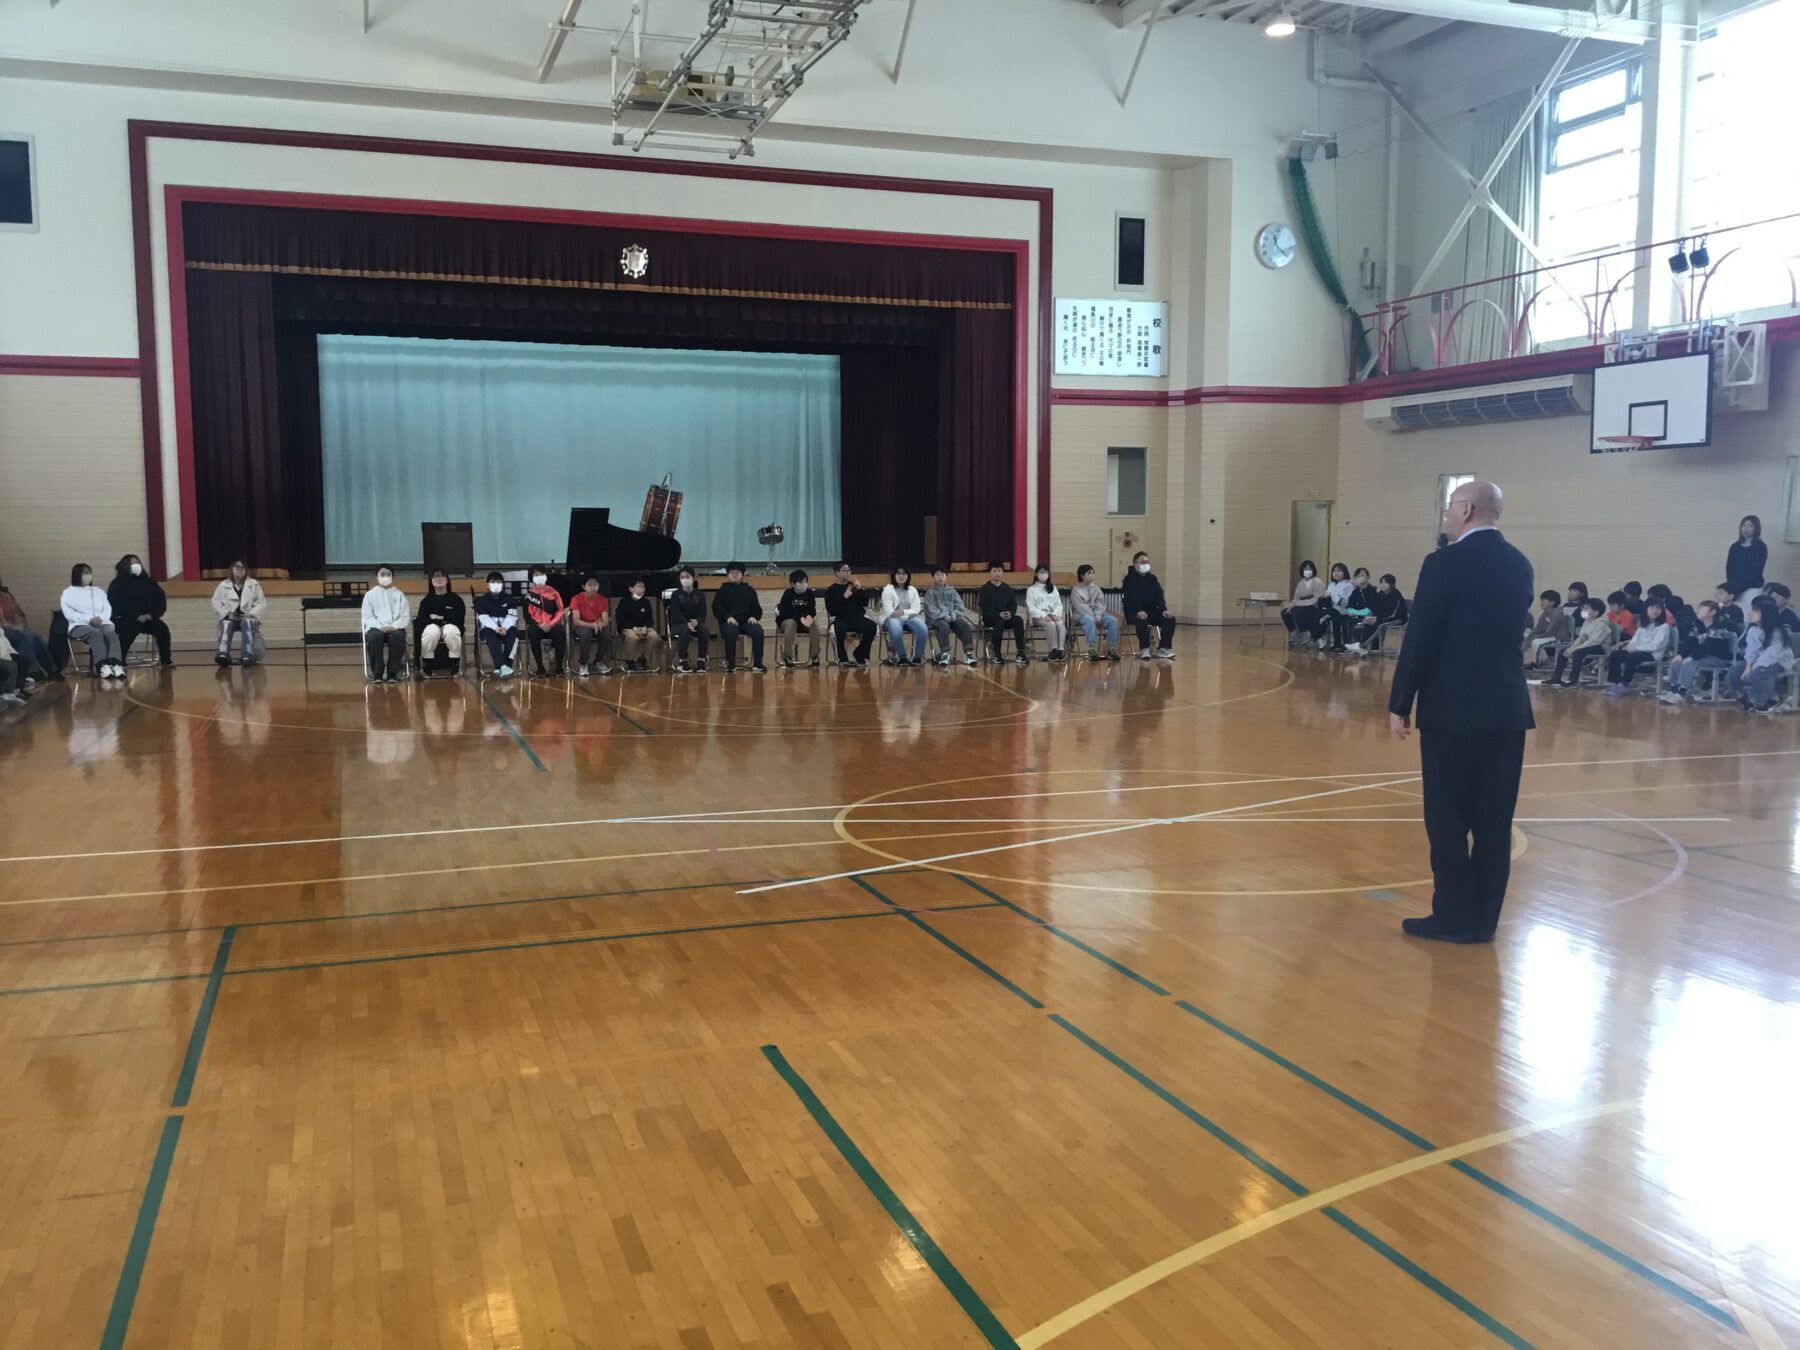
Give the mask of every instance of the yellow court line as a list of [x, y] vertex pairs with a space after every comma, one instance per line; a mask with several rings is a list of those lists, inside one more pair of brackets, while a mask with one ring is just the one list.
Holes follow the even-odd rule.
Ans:
[[1432, 1151], [1299, 1198], [1185, 1248], [1084, 1299], [1015, 1338], [1022, 1350], [1036, 1350], [1142, 1291], [1232, 1247], [1288, 1222], [1410, 1175], [1524, 1138], [1573, 1124], [1638, 1108], [1639, 1099], [1627, 1099], [1569, 1112]]

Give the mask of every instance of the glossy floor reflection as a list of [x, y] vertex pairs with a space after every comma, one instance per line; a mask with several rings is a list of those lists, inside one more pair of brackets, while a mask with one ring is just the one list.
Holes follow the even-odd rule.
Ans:
[[0, 1346], [1048, 1346], [1800, 1346], [1800, 1075], [1800, 721], [1578, 695], [1540, 695], [1502, 940], [1490, 949], [1410, 944], [1396, 930], [1428, 897], [1414, 753], [1385, 736], [1389, 669], [1184, 632], [1177, 662], [366, 687], [352, 667], [137, 670], [121, 690], [80, 684], [0, 735], [8, 795], [0, 839]]

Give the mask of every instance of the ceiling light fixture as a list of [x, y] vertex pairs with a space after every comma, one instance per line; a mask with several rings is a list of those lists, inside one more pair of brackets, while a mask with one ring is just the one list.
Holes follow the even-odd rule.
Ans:
[[1264, 35], [1273, 38], [1282, 38], [1292, 35], [1296, 30], [1297, 26], [1290, 12], [1285, 9], [1265, 22], [1262, 29]]

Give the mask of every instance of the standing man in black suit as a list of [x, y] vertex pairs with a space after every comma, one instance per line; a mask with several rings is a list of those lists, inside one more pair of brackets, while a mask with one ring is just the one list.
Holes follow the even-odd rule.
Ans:
[[1425, 816], [1434, 881], [1432, 915], [1402, 921], [1407, 935], [1461, 944], [1493, 940], [1509, 878], [1513, 822], [1522, 771], [1526, 731], [1535, 726], [1519, 650], [1519, 635], [1535, 589], [1532, 565], [1498, 530], [1503, 494], [1492, 482], [1471, 481], [1453, 491], [1443, 523], [1448, 543], [1424, 561], [1389, 700], [1391, 730], [1403, 740], [1411, 731], [1416, 700]]

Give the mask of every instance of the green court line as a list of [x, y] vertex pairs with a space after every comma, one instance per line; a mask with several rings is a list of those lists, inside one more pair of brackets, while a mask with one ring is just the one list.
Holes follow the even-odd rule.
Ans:
[[1169, 991], [1145, 976], [986, 887], [963, 875], [953, 873], [956, 879], [1085, 953], [1158, 995], [1166, 997], [1170, 995]]
[[775, 1045], [763, 1045], [762, 1053], [846, 1162], [991, 1347], [1017, 1349], [1017, 1343], [925, 1229]]
[[[1297, 1196], [1310, 1194], [1307, 1188], [1148, 1075], [1060, 1015], [1052, 1013], [1050, 1020], [1147, 1090], [1243, 1158], [1247, 1162]], [[1505, 1324], [1343, 1213], [1335, 1206], [1327, 1206], [1320, 1211], [1364, 1244], [1514, 1350], [1531, 1350], [1531, 1344]]]
[[[1000, 984], [1034, 1009], [1043, 1009], [1045, 1004], [1002, 975], [989, 965], [909, 911], [903, 909], [860, 876], [854, 876], [849, 879], [856, 885], [896, 912], [901, 914], [935, 940]], [[985, 904], [958, 908], [991, 907]]]
[[540, 772], [549, 773], [548, 769], [520, 732], [480, 686], [477, 682], [475, 686], [484, 704], [500, 722], [521, 749]]
[[171, 1103], [172, 1108], [183, 1108], [187, 1106], [217, 1001], [221, 983], [226, 974], [236, 930], [228, 926], [221, 935], [197, 1013], [195, 1022]]
[[182, 1116], [170, 1115], [165, 1119], [118, 1279], [107, 1319], [100, 1340], [100, 1350], [119, 1350], [123, 1347], [183, 1123]]
[[10, 988], [0, 988], [0, 998], [111, 988], [116, 988], [209, 979], [209, 975], [204, 972], [187, 973], [158, 976], [152, 976]]

